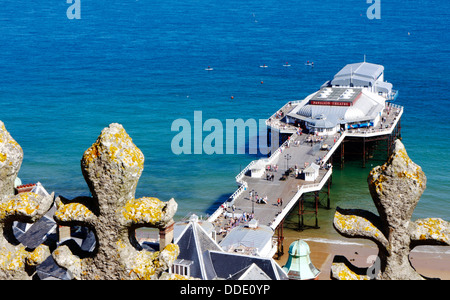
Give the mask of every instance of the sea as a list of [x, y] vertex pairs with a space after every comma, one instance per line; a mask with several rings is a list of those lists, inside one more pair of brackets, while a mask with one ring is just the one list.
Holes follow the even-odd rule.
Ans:
[[[402, 1], [330, 0], [250, 0], [246, 1], [188, 0], [154, 1], [141, 0], [101, 1], [77, 0], [43, 0], [38, 2], [4, 1], [0, 10], [0, 118], [13, 137], [23, 147], [24, 157], [19, 176], [23, 183], [41, 182], [47, 190], [70, 199], [82, 195], [89, 195], [89, 190], [80, 170], [80, 160], [83, 154], [96, 140], [102, 129], [113, 123], [121, 123], [145, 156], [144, 170], [137, 186], [136, 197], [157, 197], [163, 201], [173, 198], [178, 202], [177, 220], [196, 214], [205, 217], [211, 213], [238, 188], [234, 177], [250, 162], [264, 155], [237, 152], [220, 154], [192, 153], [175, 154], [172, 148], [173, 139], [180, 131], [172, 126], [176, 120], [186, 120], [192, 126], [191, 133], [208, 119], [254, 120], [267, 119], [288, 101], [300, 100], [317, 90], [346, 64], [365, 61], [385, 66], [385, 77], [400, 93], [395, 103], [404, 106], [400, 132], [410, 158], [422, 167], [428, 179], [427, 187], [414, 212], [413, 219], [435, 217], [450, 221], [449, 149], [450, 41], [449, 27], [450, 2], [433, 0]], [[331, 221], [336, 207], [365, 209], [376, 212], [366, 184], [369, 171], [384, 161], [369, 160], [363, 169], [360, 160], [350, 160], [334, 171], [330, 210], [319, 208], [319, 229], [297, 230], [298, 216], [293, 212], [284, 226], [294, 235], [322, 238], [338, 238]], [[201, 112], [203, 120], [194, 122], [195, 112]], [[305, 65], [306, 61], [314, 62], [314, 67]], [[204, 130], [202, 138], [211, 133]], [[314, 218], [304, 221], [314, 224]]]

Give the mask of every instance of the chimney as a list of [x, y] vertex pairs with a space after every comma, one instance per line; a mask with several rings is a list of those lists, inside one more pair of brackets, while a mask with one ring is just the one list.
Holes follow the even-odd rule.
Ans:
[[66, 240], [71, 238], [71, 228], [70, 226], [66, 226], [58, 225], [58, 229], [59, 241], [60, 243]]
[[166, 227], [162, 228], [159, 229], [159, 241], [160, 251], [161, 251], [169, 244], [173, 242], [174, 234], [173, 235], [174, 226], [174, 222], [172, 219], [172, 221], [168, 223]]

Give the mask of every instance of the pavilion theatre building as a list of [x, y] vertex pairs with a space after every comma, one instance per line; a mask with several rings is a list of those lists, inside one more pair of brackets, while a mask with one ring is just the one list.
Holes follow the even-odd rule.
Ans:
[[347, 65], [338, 72], [331, 81], [327, 81], [318, 91], [310, 95], [301, 101], [296, 101], [295, 106], [290, 112], [286, 114], [286, 123], [296, 127], [300, 127], [307, 132], [319, 135], [330, 135], [350, 129], [364, 129], [378, 127], [382, 121], [382, 113], [386, 106], [386, 101], [394, 101], [398, 93], [392, 89], [392, 84], [384, 81], [384, 67], [380, 65], [364, 62]]

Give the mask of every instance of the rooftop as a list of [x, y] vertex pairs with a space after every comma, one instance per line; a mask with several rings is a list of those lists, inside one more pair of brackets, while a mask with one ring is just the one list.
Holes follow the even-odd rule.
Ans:
[[251, 250], [257, 251], [258, 254], [262, 254], [264, 249], [267, 245], [272, 246], [272, 238], [274, 231], [269, 227], [265, 225], [259, 225], [255, 228], [251, 228], [248, 226], [240, 226], [236, 227], [229, 232], [225, 238], [221, 241], [220, 246], [226, 251], [232, 251], [239, 252], [240, 249], [244, 254], [247, 250], [251, 252]]
[[[179, 245], [180, 249], [177, 264], [182, 264], [189, 267], [189, 273], [192, 277], [206, 280], [219, 279], [269, 279], [276, 280], [289, 278], [279, 265], [274, 262], [272, 258], [262, 257], [225, 252], [197, 221], [190, 221], [184, 227], [183, 231], [176, 236], [174, 242]], [[267, 229], [271, 232], [271, 228]]]
[[[324, 93], [320, 91], [307, 103], [303, 103], [296, 106], [287, 116], [306, 121], [316, 128], [332, 128], [339, 124], [347, 124], [351, 122], [360, 122], [373, 120], [384, 110], [384, 100], [381, 96], [359, 89], [336, 88], [328, 88], [331, 92], [322, 96], [323, 102], [314, 100]], [[343, 100], [335, 101], [336, 96]], [[352, 90], [352, 92], [347, 91]]]
[[334, 77], [331, 83], [334, 86], [338, 85], [341, 86], [350, 86], [352, 82], [356, 86], [372, 86], [377, 79], [382, 75], [384, 71], [384, 66], [365, 62], [358, 63], [348, 64], [339, 71]]
[[354, 104], [358, 99], [361, 94], [362, 88], [347, 88], [329, 87], [325, 87], [320, 90], [313, 96], [309, 102], [312, 105], [320, 105], [343, 106], [350, 106]]

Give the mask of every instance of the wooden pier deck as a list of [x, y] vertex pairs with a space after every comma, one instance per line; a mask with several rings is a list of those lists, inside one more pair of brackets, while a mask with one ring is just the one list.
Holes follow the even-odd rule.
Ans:
[[[320, 150], [321, 145], [333, 143], [334, 139], [332, 137], [315, 144], [307, 143], [305, 136], [295, 136], [292, 140], [300, 142], [300, 145], [286, 148], [277, 157], [272, 164], [278, 166], [278, 172], [267, 172], [274, 175], [274, 180], [267, 180], [265, 175], [260, 178], [255, 178], [245, 175], [243, 179], [247, 184], [247, 188], [240, 196], [236, 198], [234, 204], [236, 208], [234, 212], [247, 213], [254, 211], [255, 218], [262, 224], [267, 225], [274, 229], [276, 228], [281, 220], [276, 217], [288, 212], [285, 210], [299, 199], [298, 191], [302, 192], [305, 187], [315, 190], [326, 180], [327, 174], [331, 175], [332, 169], [327, 170], [322, 167], [319, 171], [319, 175], [315, 182], [296, 178], [293, 171], [284, 180], [280, 180], [287, 170], [286, 163], [291, 169], [297, 164], [299, 171], [305, 170], [305, 161], [309, 165], [312, 163], [320, 164], [321, 159], [330, 151]], [[252, 190], [259, 197], [267, 198], [267, 204], [259, 204], [249, 197]], [[277, 202], [278, 197], [283, 200], [282, 205], [278, 207]], [[286, 160], [286, 155], [290, 155], [290, 160]]]
[[[249, 215], [253, 213], [255, 219], [261, 224], [269, 226], [275, 231], [302, 196], [307, 193], [318, 192], [323, 188], [332, 175], [332, 167], [329, 160], [334, 153], [347, 137], [356, 138], [369, 138], [379, 136], [388, 136], [394, 133], [404, 110], [401, 106], [389, 104], [382, 116], [386, 119], [384, 127], [355, 130], [349, 130], [330, 136], [325, 136], [316, 141], [318, 137], [305, 134], [301, 135], [293, 133], [288, 141], [284, 143], [268, 158], [252, 161], [236, 178], [239, 187], [226, 203], [220, 206], [207, 220], [216, 224], [217, 232], [230, 230], [229, 218], [223, 218], [235, 216], [239, 218], [244, 213]], [[284, 180], [280, 180], [287, 169], [297, 166], [299, 171], [304, 170], [306, 166], [313, 163], [320, 165], [319, 175], [314, 182], [296, 178], [293, 172], [286, 176]], [[278, 166], [278, 170], [266, 172], [274, 175], [273, 180], [267, 180], [265, 173], [259, 178], [251, 177], [251, 170], [257, 168], [265, 168], [269, 166]], [[250, 197], [250, 193], [268, 199], [266, 204], [257, 203], [254, 197]], [[282, 205], [277, 204], [277, 198], [282, 198]], [[292, 102], [287, 108], [292, 108]], [[282, 107], [285, 112], [287, 107]], [[217, 239], [221, 239], [219, 234]]]
[[[254, 161], [236, 177], [237, 181], [240, 185], [239, 189], [231, 197], [231, 201], [225, 203], [207, 220], [215, 223], [217, 227], [227, 230], [227, 221], [224, 217], [226, 213], [229, 218], [235, 216], [239, 218], [244, 212], [249, 215], [253, 213], [255, 219], [261, 224], [270, 226], [274, 231], [296, 203], [302, 194], [316, 191], [320, 191], [330, 177], [332, 172], [332, 168], [320, 168], [319, 175], [315, 181], [306, 181], [303, 179], [296, 178], [294, 172], [291, 172], [284, 180], [280, 180], [283, 176], [288, 168], [294, 170], [296, 164], [300, 172], [305, 168], [305, 162], [309, 165], [312, 163], [321, 164], [322, 159], [328, 157], [334, 152], [345, 137], [344, 135], [340, 135], [325, 137], [321, 140], [316, 142], [308, 142], [308, 135], [302, 135], [292, 134], [288, 147], [286, 142], [270, 158], [261, 160], [265, 165], [278, 166], [278, 171], [268, 171], [267, 174], [274, 174], [273, 180], [268, 180], [264, 174], [261, 178], [251, 177], [250, 170], [255, 163]], [[256, 202], [256, 197], [267, 198], [267, 204], [262, 204]], [[324, 144], [330, 146], [325, 150], [321, 150]], [[277, 204], [278, 198], [282, 199], [282, 205]], [[255, 196], [250, 197], [250, 191]], [[235, 208], [233, 212], [232, 204]], [[226, 206], [226, 212], [223, 210]], [[290, 156], [289, 160], [285, 159]]]

